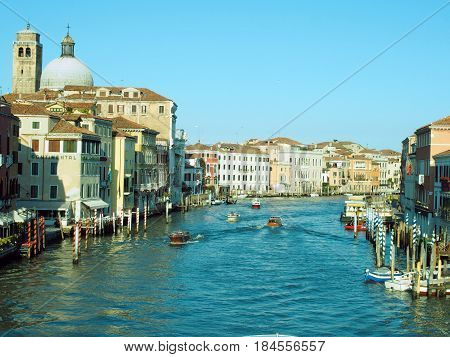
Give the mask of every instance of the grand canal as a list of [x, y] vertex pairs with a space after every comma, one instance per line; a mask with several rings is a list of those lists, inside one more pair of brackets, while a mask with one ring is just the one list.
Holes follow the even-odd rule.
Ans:
[[[450, 335], [450, 299], [428, 299], [412, 300], [410, 294], [387, 292], [382, 285], [363, 283], [364, 268], [373, 266], [373, 248], [362, 236], [354, 240], [352, 234], [344, 231], [338, 219], [344, 198], [263, 199], [261, 211], [250, 210], [250, 201], [243, 201], [234, 206], [206, 207], [172, 215], [172, 222], [167, 225], [162, 217], [151, 218], [148, 232], [129, 236], [109, 236], [89, 240], [83, 248], [80, 264], [73, 267], [71, 257], [71, 243], [67, 240], [51, 246], [42, 254], [29, 262], [24, 259], [0, 268], [0, 335], [15, 336], [243, 336], [280, 333], [285, 335], [308, 336], [445, 336]], [[168, 246], [167, 232], [176, 229], [187, 229], [199, 237], [190, 244], [180, 247]], [[281, 215], [286, 226], [275, 229], [264, 226], [270, 215]], [[235, 209], [242, 215], [238, 223], [225, 222], [226, 213]]]

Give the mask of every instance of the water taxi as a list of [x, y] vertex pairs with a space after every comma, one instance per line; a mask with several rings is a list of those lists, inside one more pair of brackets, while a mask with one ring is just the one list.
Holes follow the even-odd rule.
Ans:
[[227, 216], [227, 220], [230, 222], [235, 222], [239, 220], [240, 216], [238, 213], [234, 212], [230, 212]]
[[281, 217], [275, 216], [271, 217], [270, 217], [268, 221], [267, 226], [272, 227], [278, 227], [282, 226], [282, 222]]
[[366, 204], [364, 196], [351, 196], [345, 201], [345, 205], [344, 212], [341, 213], [341, 221], [347, 223], [353, 223], [356, 214], [358, 221], [364, 221], [366, 217]]
[[191, 238], [190, 233], [185, 231], [178, 231], [176, 232], [171, 232], [173, 233], [169, 234], [170, 242], [171, 245], [179, 245], [186, 244]]
[[259, 209], [261, 206], [261, 204], [258, 198], [254, 198], [256, 199], [253, 199], [252, 204], [252, 208]]

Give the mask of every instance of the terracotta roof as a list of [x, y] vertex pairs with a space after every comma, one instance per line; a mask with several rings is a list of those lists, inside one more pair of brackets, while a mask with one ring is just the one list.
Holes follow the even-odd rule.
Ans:
[[119, 94], [125, 89], [129, 88], [133, 88], [139, 91], [142, 95], [138, 98], [117, 96], [97, 97], [96, 96], [97, 100], [125, 100], [138, 101], [142, 100], [155, 101], [172, 101], [170, 99], [148, 89], [148, 88], [131, 87], [99, 86], [78, 86], [68, 85], [64, 87], [64, 91], [77, 91], [85, 93], [95, 91], [98, 89], [104, 88], [109, 90], [113, 93]]
[[125, 132], [121, 130], [113, 125], [112, 128], [112, 133], [113, 137], [125, 137], [130, 138], [136, 140], [136, 137], [128, 134]]
[[234, 153], [253, 154], [262, 154], [263, 152], [259, 149], [251, 145], [243, 145], [231, 143], [217, 143], [212, 146], [212, 150], [217, 150], [223, 153]]
[[443, 157], [448, 156], [450, 156], [450, 150], [446, 150], [446, 151], [440, 153], [433, 156], [435, 158]]
[[400, 153], [390, 149], [384, 149], [379, 151], [380, 153], [386, 156], [399, 156], [402, 154]]
[[90, 130], [83, 128], [81, 128], [71, 124], [62, 118], [61, 120], [57, 122], [50, 132], [51, 133], [70, 133], [87, 134], [97, 136], [99, 136], [95, 133], [90, 131]]
[[39, 91], [35, 93], [26, 94], [10, 93], [4, 95], [6, 100], [9, 102], [20, 100], [37, 100], [46, 101], [53, 100], [57, 99], [60, 95], [61, 94], [57, 91], [49, 90], [48, 89], [44, 89]]
[[430, 124], [433, 126], [450, 126], [450, 116], [446, 116], [448, 117], [445, 117]]
[[143, 125], [136, 123], [132, 121], [119, 116], [119, 117], [112, 118], [113, 125], [118, 128], [121, 129], [127, 129], [146, 130], [154, 134], [159, 134], [158, 132]]
[[18, 103], [14, 102], [11, 106], [11, 112], [15, 115], [47, 115], [58, 116], [46, 110], [42, 106], [34, 105], [36, 104], [24, 103]]
[[360, 151], [359, 150], [359, 154], [379, 154], [379, 152], [375, 150], [371, 149], [366, 149], [368, 148], [364, 149]]
[[191, 145], [186, 146], [185, 150], [211, 150], [211, 147], [207, 145], [202, 144], [198, 142], [198, 143]]
[[91, 109], [94, 107], [95, 103], [96, 102], [66, 102], [65, 105], [67, 107], [78, 109]]
[[76, 93], [77, 94], [71, 94], [64, 97], [67, 99], [75, 100], [80, 99], [88, 100], [91, 99], [95, 99], [95, 94], [85, 93], [80, 94]]

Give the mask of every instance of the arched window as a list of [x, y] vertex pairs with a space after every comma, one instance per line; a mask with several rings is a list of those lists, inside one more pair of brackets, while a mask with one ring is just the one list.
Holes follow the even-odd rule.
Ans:
[[23, 47], [20, 47], [18, 51], [18, 55], [19, 57], [23, 57], [24, 55], [24, 51]]
[[31, 57], [31, 49], [30, 48], [26, 48], [25, 56], [27, 57]]

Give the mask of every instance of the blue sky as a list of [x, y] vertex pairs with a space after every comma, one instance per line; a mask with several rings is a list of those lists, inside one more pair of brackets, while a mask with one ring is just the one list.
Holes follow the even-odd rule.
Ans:
[[[328, 90], [447, 1], [446, 0], [350, 1], [233, 1], [108, 1], [21, 1], [2, 0], [59, 43], [69, 22], [76, 45], [76, 56], [114, 85], [144, 86], [173, 99], [178, 105], [178, 127], [186, 129], [191, 142], [240, 141], [253, 137], [266, 138]], [[352, 140], [371, 147], [399, 149], [401, 141], [418, 127], [450, 114], [450, 4], [445, 9], [280, 133], [306, 143], [335, 139]], [[16, 31], [25, 27], [25, 22], [0, 4], [2, 35], [0, 39], [0, 84], [3, 94], [11, 89], [11, 50]], [[43, 35], [44, 65], [59, 55], [60, 49]], [[95, 85], [106, 84], [101, 78], [94, 76]]]

